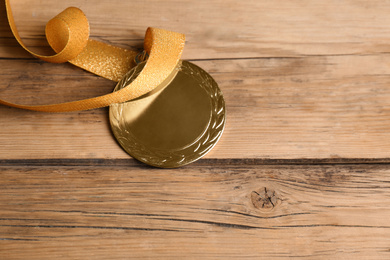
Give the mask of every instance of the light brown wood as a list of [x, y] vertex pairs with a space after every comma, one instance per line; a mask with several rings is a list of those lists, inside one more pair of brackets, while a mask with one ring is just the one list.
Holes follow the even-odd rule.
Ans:
[[[116, 166], [107, 167], [86, 166], [82, 167], [30, 167], [28, 171], [23, 167], [0, 167], [1, 175], [0, 259], [73, 259], [152, 259], [197, 259], [204, 258], [217, 259], [254, 259], [290, 257], [324, 259], [366, 258], [385, 259], [390, 257], [390, 225], [388, 219], [390, 212], [390, 169], [388, 165], [304, 166], [194, 166], [176, 170], [160, 170], [137, 166]], [[263, 196], [266, 188], [268, 196]]]
[[[196, 63], [211, 73], [219, 83], [224, 93], [227, 106], [227, 127], [221, 140], [207, 158], [265, 158], [288, 159], [313, 158], [389, 158], [390, 142], [390, 87], [390, 79], [386, 75], [390, 73], [390, 68], [381, 65], [388, 55], [368, 55], [366, 56], [345, 56], [226, 60], [197, 61]], [[0, 142], [5, 149], [0, 150], [0, 158], [6, 159], [41, 158], [128, 158], [112, 137], [107, 117], [107, 109], [102, 109], [77, 113], [49, 114], [21, 111], [0, 106], [2, 117], [0, 132]], [[15, 102], [34, 104], [54, 103], [80, 99], [108, 93], [113, 89], [114, 83], [78, 70], [67, 64], [57, 65], [34, 61], [14, 61], [4, 60], [0, 62], [5, 68], [1, 72], [2, 97]]]
[[[50, 53], [43, 35], [46, 22], [68, 6], [80, 6], [90, 21], [91, 37], [118, 46], [141, 50], [146, 27], [152, 26], [178, 31], [188, 35], [183, 57], [202, 67], [216, 79], [225, 96], [227, 111], [226, 129], [219, 143], [205, 158], [189, 166], [173, 170], [159, 170], [142, 165], [129, 157], [118, 145], [112, 135], [109, 125], [107, 108], [71, 113], [51, 114], [26, 111], [0, 106], [0, 259], [278, 259], [287, 258], [330, 259], [390, 259], [390, 164], [390, 66], [390, 3], [383, 0], [334, 1], [266, 0], [243, 1], [223, 0], [201, 1], [148, 1], [90, 0], [86, 1], [12, 0], [15, 20], [23, 40], [36, 52]], [[6, 21], [4, 5], [0, 4], [0, 98], [25, 104], [48, 104], [87, 98], [111, 92], [115, 84], [67, 64], [50, 64], [37, 60], [24, 51], [13, 38]]]
[[[109, 42], [125, 46], [134, 46], [136, 41], [141, 47], [145, 30], [148, 26], [165, 28], [186, 33], [188, 42], [185, 48], [184, 59], [244, 58], [265, 57], [294, 57], [304, 55], [334, 55], [378, 53], [388, 52], [390, 49], [388, 45], [390, 38], [389, 18], [390, 4], [383, 0], [329, 1], [314, 0], [310, 1], [292, 0], [287, 2], [283, 0], [265, 1], [251, 0], [238, 2], [233, 0], [194, 1], [190, 0], [176, 1], [134, 1], [102, 0], [97, 2], [93, 0], [86, 1], [70, 0], [60, 2], [47, 0], [36, 1], [32, 0], [24, 0], [23, 4], [16, 0], [11, 3], [14, 10], [16, 22], [21, 34], [32, 46], [44, 44], [44, 27], [47, 21], [69, 6], [75, 6], [81, 8], [90, 20], [91, 36]], [[15, 53], [5, 53], [3, 49], [0, 54], [15, 58]], [[22, 57], [29, 57], [24, 51], [14, 50]]]

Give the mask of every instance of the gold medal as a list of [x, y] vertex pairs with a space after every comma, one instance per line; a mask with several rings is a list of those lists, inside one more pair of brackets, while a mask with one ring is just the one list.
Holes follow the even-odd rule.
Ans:
[[[198, 160], [213, 148], [220, 138], [225, 127], [225, 104], [223, 96], [217, 84], [209, 74], [197, 66], [187, 61], [180, 61], [178, 67], [167, 80], [153, 91], [139, 98], [123, 103], [110, 105], [109, 113], [111, 126], [115, 137], [124, 150], [136, 159], [149, 165], [164, 168], [176, 168]], [[139, 74], [145, 65], [143, 61], [127, 73], [117, 85], [114, 91], [118, 91], [132, 82]]]

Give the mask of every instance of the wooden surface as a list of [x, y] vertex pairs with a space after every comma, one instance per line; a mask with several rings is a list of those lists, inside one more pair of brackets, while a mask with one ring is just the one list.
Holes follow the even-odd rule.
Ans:
[[[187, 40], [183, 58], [199, 65], [215, 78], [224, 94], [227, 107], [227, 123], [225, 132], [217, 146], [200, 161], [180, 169], [164, 170], [147, 167], [130, 158], [116, 143], [109, 126], [107, 108], [73, 113], [49, 114], [26, 111], [0, 106], [0, 259], [281, 259], [285, 258], [326, 259], [390, 259], [390, 253], [390, 48], [390, 3], [386, 1], [324, 1], [276, 0], [146, 1], [92, 0], [84, 1], [14, 0], [12, 4], [16, 23], [23, 39], [32, 50], [49, 53], [44, 37], [44, 23], [68, 6], [77, 6], [85, 12], [90, 22], [91, 38], [123, 47], [138, 49], [142, 47], [144, 33], [148, 25], [186, 33]], [[6, 22], [5, 7], [0, 5], [0, 98], [25, 104], [47, 104], [74, 100], [109, 93], [115, 84], [67, 64], [50, 64], [34, 59], [16, 43]]]

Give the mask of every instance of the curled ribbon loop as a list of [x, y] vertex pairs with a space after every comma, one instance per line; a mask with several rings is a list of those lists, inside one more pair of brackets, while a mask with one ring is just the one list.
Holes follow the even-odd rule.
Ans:
[[[89, 26], [87, 18], [80, 9], [73, 7], [68, 8], [49, 21], [46, 27], [46, 36], [50, 45], [57, 54], [50, 56], [44, 56], [31, 52], [23, 43], [19, 35], [15, 25], [9, 0], [5, 0], [7, 14], [9, 23], [12, 31], [16, 39], [23, 48], [34, 56], [43, 60], [54, 63], [69, 62], [86, 70], [114, 81], [119, 81], [124, 75], [128, 71], [134, 66], [134, 58], [137, 53], [133, 51], [117, 47], [89, 39]], [[138, 77], [130, 84], [124, 88], [118, 91], [98, 97], [77, 101], [50, 105], [32, 106], [14, 104], [0, 99], [0, 104], [23, 109], [46, 112], [65, 112], [92, 109], [107, 106], [111, 104], [125, 102], [141, 96], [149, 92], [158, 86], [175, 73], [175, 69], [180, 60], [181, 55], [184, 47], [185, 38], [183, 34], [155, 28], [148, 28], [145, 35], [144, 48], [148, 53], [149, 57], [144, 68]]]
[[[36, 57], [49, 62], [53, 62], [57, 63], [66, 62], [77, 57], [87, 45], [89, 36], [89, 24], [87, 19], [83, 12], [79, 9], [74, 7], [69, 7], [49, 21], [46, 25], [45, 33], [49, 44], [56, 53], [56, 55], [47, 57], [33, 54]], [[17, 40], [21, 43], [20, 39]]]

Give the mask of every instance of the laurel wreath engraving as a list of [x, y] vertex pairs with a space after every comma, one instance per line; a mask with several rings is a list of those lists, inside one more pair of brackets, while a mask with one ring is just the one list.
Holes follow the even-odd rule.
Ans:
[[[204, 132], [191, 144], [185, 147], [179, 149], [171, 150], [151, 149], [140, 142], [136, 142], [136, 138], [122, 122], [122, 114], [125, 103], [112, 105], [110, 108], [110, 122], [115, 136], [124, 150], [137, 159], [145, 163], [158, 167], [169, 168], [181, 166], [192, 162], [200, 158], [213, 148], [223, 133], [226, 119], [225, 114], [225, 102], [222, 93], [217, 84], [211, 76], [199, 67], [187, 61], [183, 61], [179, 70], [198, 82], [199, 86], [208, 94], [211, 104], [210, 119], [209, 124]], [[119, 90], [129, 84], [140, 72], [143, 66], [138, 66], [127, 74], [118, 84], [115, 90]]]

